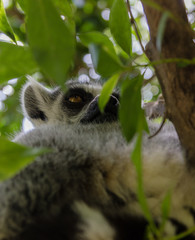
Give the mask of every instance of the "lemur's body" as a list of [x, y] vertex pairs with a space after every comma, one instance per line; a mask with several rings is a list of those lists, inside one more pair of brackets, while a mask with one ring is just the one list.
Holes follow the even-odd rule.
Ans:
[[[23, 103], [25, 112], [35, 125], [40, 125], [28, 133], [22, 133], [16, 137], [15, 141], [28, 146], [53, 148], [53, 151], [37, 158], [34, 162], [13, 178], [4, 182], [0, 186], [0, 240], [5, 239], [24, 240], [37, 239], [70, 240], [74, 239], [95, 240], [133, 239], [143, 240], [147, 224], [137, 198], [137, 190], [136, 171], [130, 159], [130, 155], [133, 148], [133, 143], [127, 144], [122, 135], [116, 119], [118, 103], [118, 96], [114, 92], [102, 116], [97, 108], [97, 96], [101, 90], [100, 86], [84, 85], [71, 85], [69, 93], [65, 95], [59, 90], [50, 92], [36, 83], [32, 83], [24, 88]], [[151, 213], [157, 224], [161, 223], [162, 212], [161, 208], [162, 202], [168, 192], [171, 191], [170, 215], [164, 229], [164, 236], [171, 236], [195, 225], [194, 216], [195, 203], [194, 176], [187, 172], [178, 139], [173, 127], [169, 125], [159, 134], [149, 141], [145, 135], [143, 142], [143, 177], [145, 193]], [[152, 132], [157, 127], [151, 126]], [[189, 236], [185, 239], [195, 239]]]

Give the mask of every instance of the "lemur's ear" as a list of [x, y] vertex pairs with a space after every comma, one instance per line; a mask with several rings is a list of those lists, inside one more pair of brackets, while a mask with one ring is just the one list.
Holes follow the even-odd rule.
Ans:
[[32, 79], [30, 79], [30, 80], [24, 87], [22, 93], [22, 97], [21, 102], [22, 100], [22, 106], [24, 114], [34, 125], [39, 125], [48, 121], [48, 118], [49, 108], [51, 105], [53, 100], [52, 99], [52, 92], [36, 81]]

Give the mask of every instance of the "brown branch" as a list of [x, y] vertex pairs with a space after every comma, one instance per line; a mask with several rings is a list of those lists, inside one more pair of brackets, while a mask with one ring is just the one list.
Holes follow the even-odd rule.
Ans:
[[150, 139], [156, 136], [162, 129], [164, 125], [167, 118], [166, 117], [166, 113], [163, 118], [163, 120], [160, 126], [156, 132], [148, 137], [148, 139]]
[[[175, 62], [163, 63], [155, 66], [156, 74], [159, 80], [166, 103], [167, 116], [174, 124], [182, 144], [186, 152], [186, 157], [189, 168], [195, 168], [195, 76], [195, 66], [193, 65], [181, 66]], [[147, 5], [145, 0], [141, 0], [147, 19], [150, 30], [150, 40], [146, 48], [146, 54], [151, 61], [158, 61], [162, 59], [181, 58], [192, 60], [195, 56], [195, 45], [193, 41], [194, 34], [188, 22], [183, 0], [157, 0], [149, 1], [159, 5], [161, 9], [165, 9], [169, 11], [173, 17], [169, 18], [166, 25], [161, 48], [161, 52], [159, 52], [156, 46], [156, 42], [159, 23], [162, 16], [163, 12], [156, 8], [152, 8], [152, 4]]]

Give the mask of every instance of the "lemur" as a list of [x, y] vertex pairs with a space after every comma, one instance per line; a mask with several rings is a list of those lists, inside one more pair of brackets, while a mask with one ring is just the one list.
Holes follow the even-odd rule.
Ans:
[[[32, 147], [44, 147], [51, 150], [38, 157], [30, 164], [14, 176], [0, 184], [0, 240], [75, 240], [127, 240], [131, 239], [141, 240], [146, 239], [146, 232], [148, 224], [137, 197], [137, 179], [135, 167], [130, 158], [131, 153], [134, 148], [134, 141], [127, 143], [122, 134], [120, 125], [118, 121], [118, 110], [120, 102], [118, 92], [113, 92], [105, 108], [104, 113], [99, 112], [98, 100], [102, 87], [99, 83], [89, 83], [69, 82], [65, 93], [60, 89], [49, 90], [36, 81], [30, 81], [23, 88], [21, 100], [24, 114], [34, 125], [34, 129], [28, 132], [22, 132], [13, 140], [17, 143]], [[186, 168], [184, 158], [176, 132], [171, 124], [167, 124], [159, 134], [150, 140], [146, 134], [143, 138], [142, 154], [143, 166], [143, 186], [149, 209], [156, 225], [160, 227], [162, 220], [162, 213], [161, 208], [163, 200], [169, 191], [171, 193], [170, 208], [168, 218], [163, 229], [163, 237], [169, 237], [195, 226], [195, 192], [194, 177]], [[154, 132], [158, 126], [150, 123], [150, 131]], [[182, 239], [195, 239], [195, 235], [192, 234]]]

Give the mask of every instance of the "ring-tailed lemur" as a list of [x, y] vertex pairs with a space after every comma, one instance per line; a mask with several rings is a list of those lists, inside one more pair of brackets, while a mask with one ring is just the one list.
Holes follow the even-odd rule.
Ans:
[[[59, 89], [51, 91], [34, 81], [25, 84], [22, 95], [22, 104], [24, 115], [31, 120], [35, 128], [29, 132], [20, 134], [14, 139], [18, 143], [33, 147], [50, 147], [52, 151], [36, 158], [32, 163], [12, 178], [0, 183], [0, 240], [22, 240], [41, 239], [70, 240], [74, 239], [93, 240], [135, 239], [140, 240], [145, 239], [145, 234], [147, 223], [137, 198], [137, 189], [136, 172], [134, 166], [130, 160], [130, 156], [134, 143], [127, 144], [122, 135], [117, 120], [117, 115], [119, 103], [119, 93], [113, 92], [103, 114], [98, 110], [98, 98], [102, 87], [97, 84], [84, 84], [72, 82], [68, 84], [68, 90], [65, 94]], [[146, 135], [143, 140], [143, 177], [144, 189], [150, 211], [157, 225], [161, 223], [162, 213], [161, 209], [162, 201], [170, 190], [171, 193], [170, 212], [164, 228], [164, 236], [171, 236], [194, 226], [195, 206], [194, 177], [187, 171], [178, 139], [173, 127], [168, 125], [154, 138], [149, 140]], [[195, 239], [192, 234], [185, 239]], [[151, 130], [155, 131], [156, 127], [152, 125]]]

